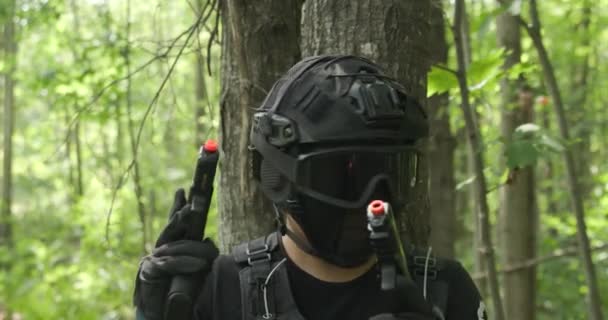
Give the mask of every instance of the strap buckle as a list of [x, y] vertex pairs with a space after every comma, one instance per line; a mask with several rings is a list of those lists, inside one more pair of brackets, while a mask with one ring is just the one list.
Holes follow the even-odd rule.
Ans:
[[414, 270], [414, 274], [419, 277], [424, 277], [426, 272], [426, 277], [433, 280], [437, 278], [438, 273], [436, 268], [437, 262], [436, 258], [432, 256], [427, 257], [425, 256], [414, 256], [413, 259]]
[[271, 256], [270, 253], [266, 253], [258, 256], [252, 256], [248, 258], [248, 264], [252, 266], [259, 263], [266, 262], [271, 260]]
[[247, 261], [250, 266], [252, 266], [259, 263], [266, 262], [271, 260], [271, 254], [267, 251], [269, 251], [269, 247], [268, 244], [264, 244], [262, 247], [251, 249], [249, 247], [246, 249], [246, 253], [248, 257]]
[[246, 254], [249, 256], [258, 255], [256, 254], [267, 252], [269, 248], [267, 244], [264, 244], [262, 247], [258, 248], [256, 248], [252, 250], [248, 247], [246, 250]]
[[[425, 256], [414, 256], [414, 265], [421, 267], [423, 267], [427, 266], [427, 257]], [[428, 259], [428, 266], [429, 268], [437, 266], [436, 265], [436, 261], [435, 257], [431, 256]]]

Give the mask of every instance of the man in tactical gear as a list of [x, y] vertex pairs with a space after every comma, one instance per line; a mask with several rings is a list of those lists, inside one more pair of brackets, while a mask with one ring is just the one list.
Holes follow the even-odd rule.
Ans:
[[381, 287], [377, 249], [370, 240], [366, 209], [371, 200], [382, 200], [398, 210], [404, 209], [406, 195], [416, 182], [418, 171], [418, 154], [413, 144], [428, 133], [426, 116], [421, 106], [393, 79], [385, 75], [377, 65], [368, 60], [352, 56], [317, 56], [304, 59], [293, 67], [276, 83], [254, 116], [251, 134], [252, 169], [263, 191], [274, 203], [280, 231], [242, 244], [227, 255], [218, 256], [217, 249], [210, 241], [197, 242], [180, 239], [180, 228], [187, 224], [191, 213], [182, 190], [177, 192], [169, 224], [160, 236], [154, 253], [142, 260], [136, 283], [135, 301], [140, 319], [161, 319], [171, 276], [188, 274], [198, 286], [195, 291], [196, 300], [192, 317], [199, 320], [273, 319], [290, 320], [349, 319], [425, 319], [470, 320], [485, 319], [485, 309], [478, 292], [469, 275], [458, 262], [433, 257], [430, 250], [417, 250], [407, 247], [407, 270], [401, 269], [390, 288]]

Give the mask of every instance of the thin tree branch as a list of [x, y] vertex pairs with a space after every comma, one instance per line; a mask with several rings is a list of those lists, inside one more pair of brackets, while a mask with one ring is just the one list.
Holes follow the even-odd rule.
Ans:
[[[576, 173], [573, 154], [571, 149], [566, 148], [563, 153], [564, 160], [566, 167], [566, 175], [572, 207], [576, 218], [577, 236], [579, 244], [582, 263], [588, 288], [587, 295], [590, 308], [589, 307], [590, 318], [594, 320], [599, 320], [603, 319], [600, 295], [596, 273], [591, 254], [590, 243], [587, 233], [585, 217], [585, 211], [579, 187], [578, 177]], [[530, 9], [531, 25], [526, 28], [536, 50], [542, 68], [543, 74], [547, 88], [552, 98], [555, 112], [561, 137], [564, 141], [570, 141], [569, 127], [566, 118], [564, 105], [554, 69], [543, 41], [541, 30], [541, 25], [536, 0], [530, 0]]]
[[216, 11], [215, 24], [213, 29], [212, 30], [209, 41], [207, 47], [207, 62], [208, 72], [209, 76], [212, 76], [211, 67], [211, 50], [212, 44], [214, 40], [218, 35], [219, 31], [219, 25], [221, 9], [220, 2], [217, 0], [213, 0], [214, 2], [214, 7], [216, 7]]
[[457, 71], [446, 66], [441, 64], [435, 64], [432, 66], [442, 70], [446, 71], [456, 76], [458, 75]]
[[466, 75], [467, 69], [467, 63], [466, 44], [463, 35], [463, 28], [465, 16], [464, 0], [456, 0], [454, 15], [454, 23], [452, 27], [452, 31], [456, 48], [458, 65], [457, 77], [460, 89], [461, 101], [461, 107], [466, 124], [465, 128], [467, 133], [471, 157], [474, 170], [476, 177], [476, 194], [479, 207], [478, 212], [478, 216], [480, 228], [480, 235], [483, 245], [480, 249], [485, 259], [485, 263], [488, 274], [488, 282], [494, 309], [495, 319], [500, 320], [505, 320], [498, 282], [494, 252], [492, 244], [489, 216], [489, 208], [486, 195], [487, 185], [485, 175], [483, 171], [484, 167], [482, 153], [481, 135], [474, 121], [474, 112], [469, 100], [469, 92]]
[[[148, 225], [148, 217], [143, 198], [144, 191], [142, 187], [138, 159], [137, 145], [135, 144], [134, 129], [134, 124], [132, 114], [132, 108], [133, 104], [132, 97], [132, 82], [130, 76], [126, 81], [126, 101], [128, 125], [129, 138], [131, 145], [131, 150], [133, 159], [134, 187], [138, 211], [143, 233], [142, 246], [143, 252], [146, 252], [146, 248], [149, 242]], [[130, 43], [131, 31], [131, 0], [126, 0], [126, 15], [127, 19], [126, 26], [126, 45], [124, 53], [124, 58], [127, 74], [130, 74], [131, 62], [131, 47]]]
[[[170, 52], [171, 52], [181, 38], [186, 35], [191, 35], [193, 30], [195, 30], [200, 20], [196, 20], [198, 21], [192, 25], [172, 40], [170, 44], [165, 51], [153, 57], [141, 65], [125, 76], [112, 80], [105, 85], [93, 96], [89, 102], [78, 109], [69, 122], [64, 141], [58, 146], [56, 150], [45, 162], [49, 161], [59, 153], [68, 140], [73, 127], [80, 118], [82, 114], [90, 110], [95, 104], [105, 93], [108, 89], [128, 79], [142, 71], [159, 59], [163, 59], [168, 57]], [[182, 51], [187, 45], [187, 43], [183, 45], [180, 51]]]
[[134, 167], [143, 129], [148, 117], [153, 109], [170, 77], [174, 70], [176, 65], [195, 32], [197, 24], [201, 23], [203, 17], [202, 15], [196, 20], [198, 21], [189, 28], [189, 32], [184, 44], [180, 49], [177, 55], [162, 82], [148, 106], [139, 126], [135, 141], [134, 156], [127, 169], [125, 170], [112, 194], [112, 198], [111, 205], [107, 213], [106, 226], [106, 231], [105, 238], [109, 245], [109, 228], [114, 205], [117, 194], [130, 172]]
[[[574, 246], [564, 249], [559, 249], [547, 255], [528, 260], [512, 265], [506, 266], [497, 271], [500, 273], [507, 273], [529, 268], [543, 264], [549, 262], [563, 258], [572, 257], [578, 255], [580, 250], [579, 246]], [[601, 243], [603, 244], [595, 245], [590, 249], [594, 252], [599, 252], [608, 250], [608, 243]], [[472, 279], [480, 279], [487, 278], [487, 273], [478, 273], [472, 275]]]

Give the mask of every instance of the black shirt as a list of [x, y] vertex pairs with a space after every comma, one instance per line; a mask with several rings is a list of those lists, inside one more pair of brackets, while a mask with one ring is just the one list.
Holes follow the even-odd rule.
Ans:
[[[346, 283], [334, 283], [322, 281], [305, 272], [289, 260], [281, 267], [286, 268], [293, 297], [300, 314], [308, 320], [331, 320], [335, 319], [366, 320], [375, 315], [383, 313], [413, 312], [417, 307], [408, 296], [422, 296], [412, 291], [419, 289], [410, 287], [407, 292], [385, 291], [380, 290], [377, 268], [373, 268], [358, 278]], [[195, 307], [195, 318], [199, 320], [242, 320], [242, 311], [240, 285], [238, 274], [240, 268], [231, 256], [222, 255], [216, 259], [212, 272], [208, 277]], [[443, 260], [443, 267], [438, 275], [438, 280], [448, 284], [448, 295], [445, 316], [446, 320], [471, 320], [486, 319], [483, 305], [479, 293], [469, 275], [458, 262], [451, 260]]]
[[381, 290], [377, 269], [374, 267], [361, 276], [351, 281], [339, 283], [322, 281], [307, 273], [293, 263], [289, 261], [287, 268], [294, 299], [300, 312], [306, 319], [313, 320], [356, 319], [368, 319], [375, 315], [383, 313], [397, 313], [404, 310], [403, 301], [393, 292]]

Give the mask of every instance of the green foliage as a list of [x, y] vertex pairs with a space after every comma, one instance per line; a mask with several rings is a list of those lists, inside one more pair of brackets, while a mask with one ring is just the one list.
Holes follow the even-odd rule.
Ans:
[[502, 73], [501, 68], [504, 62], [504, 49], [497, 49], [484, 57], [477, 59], [471, 63], [467, 71], [469, 89], [473, 92], [481, 89], [490, 83], [495, 82]]
[[[158, 3], [151, 12], [150, 5], [132, 1], [131, 36], [126, 39], [125, 1], [49, 1], [21, 0], [17, 15], [20, 22], [16, 68], [18, 108], [16, 114], [13, 162], [13, 208], [14, 248], [0, 247], [0, 265], [11, 268], [0, 268], [0, 310], [6, 307], [24, 319], [133, 319], [132, 302], [133, 282], [139, 259], [150, 250], [155, 237], [164, 226], [175, 189], [188, 186], [199, 148], [195, 144], [194, 76], [195, 52], [199, 50], [197, 40], [189, 44], [165, 90], [145, 123], [142, 118], [184, 39], [178, 40], [165, 57], [160, 56], [174, 39], [193, 23], [194, 15], [187, 3]], [[141, 140], [137, 148], [144, 204], [148, 215], [148, 243], [143, 243], [143, 229], [134, 192], [133, 170], [128, 168], [133, 158], [130, 131], [136, 134], [141, 125]], [[206, 132], [215, 132], [217, 125], [216, 105], [218, 100], [219, 47], [215, 43], [211, 49], [214, 77], [205, 77], [211, 107], [203, 117]], [[130, 60], [132, 73], [130, 77], [131, 113], [127, 109], [127, 90], [125, 50], [127, 43], [131, 45]], [[215, 201], [212, 204], [206, 232], [209, 237], [217, 237]], [[200, 44], [204, 46], [210, 32], [201, 27]], [[0, 66], [6, 67], [8, 60], [0, 59]]]
[[[504, 59], [504, 50], [496, 50], [485, 57], [472, 62], [467, 72], [467, 81], [471, 92], [478, 91], [490, 83], [494, 83], [502, 73], [501, 69]], [[435, 94], [440, 94], [458, 88], [458, 79], [456, 73], [444, 66], [433, 66], [428, 74], [427, 87], [427, 96], [431, 96]], [[523, 71], [525, 69], [519, 68]]]
[[[472, 104], [476, 112], [476, 123], [480, 130], [486, 166], [484, 171], [488, 180], [488, 198], [493, 220], [497, 222], [497, 212], [501, 205], [500, 192], [511, 170], [532, 165], [535, 169], [537, 203], [540, 216], [538, 238], [538, 256], [549, 256], [568, 248], [576, 248], [576, 224], [571, 208], [564, 168], [558, 155], [566, 148], [573, 150], [577, 167], [577, 176], [584, 192], [587, 226], [592, 243], [601, 244], [608, 241], [605, 231], [608, 226], [607, 208], [608, 200], [606, 152], [608, 128], [605, 107], [607, 100], [605, 92], [607, 85], [606, 64], [601, 62], [601, 53], [606, 51], [608, 35], [604, 26], [608, 23], [608, 16], [601, 9], [608, 5], [606, 1], [573, 1], [560, 0], [549, 2], [537, 1], [543, 24], [543, 38], [557, 77], [567, 109], [566, 114], [571, 131], [572, 141], [563, 141], [557, 137], [557, 125], [536, 52], [524, 30], [520, 29], [522, 36], [521, 62], [506, 70], [502, 70], [502, 59], [507, 54], [498, 47], [496, 36], [496, 17], [506, 10], [521, 13], [523, 19], [528, 20], [528, 1], [512, 1], [510, 7], [501, 7], [487, 1], [467, 2], [470, 35], [471, 59], [468, 78]], [[457, 196], [461, 196], [458, 207], [459, 213], [461, 237], [457, 245], [459, 255], [473, 271], [473, 243], [472, 234], [477, 217], [475, 206], [470, 200], [474, 178], [469, 172], [463, 120], [459, 109], [460, 99], [455, 74], [444, 70], [455, 67], [455, 52], [451, 49], [449, 61], [441, 69], [432, 67], [428, 80], [428, 95], [450, 91], [449, 116], [457, 144], [456, 182]], [[547, 260], [538, 266], [537, 319], [587, 319], [587, 308], [583, 293], [587, 290], [581, 264], [576, 254]], [[511, 80], [525, 80], [535, 100], [530, 111], [534, 115], [533, 122], [514, 129], [501, 127], [501, 92], [499, 82], [504, 75]], [[593, 254], [603, 300], [608, 296], [608, 260], [605, 249]], [[515, 101], [523, 99], [514, 88], [510, 93]], [[589, 22], [585, 24], [585, 5], [590, 7]], [[447, 17], [451, 17], [453, 6], [446, 5]], [[499, 265], [502, 260], [501, 251], [497, 250]], [[608, 306], [604, 305], [604, 314], [608, 314]], [[452, 31], [448, 26], [448, 40]]]
[[432, 96], [436, 94], [440, 94], [448, 91], [454, 89], [458, 88], [458, 81], [456, 76], [454, 72], [449, 71], [444, 68], [433, 66], [430, 71], [428, 75], [427, 92], [427, 96]]
[[506, 144], [506, 164], [510, 169], [521, 168], [536, 165], [539, 158], [548, 156], [552, 153], [560, 153], [565, 149], [558, 139], [552, 137], [549, 133], [532, 123], [521, 125], [515, 129], [511, 140]]

